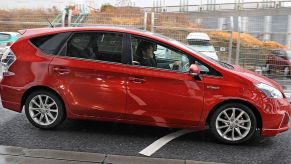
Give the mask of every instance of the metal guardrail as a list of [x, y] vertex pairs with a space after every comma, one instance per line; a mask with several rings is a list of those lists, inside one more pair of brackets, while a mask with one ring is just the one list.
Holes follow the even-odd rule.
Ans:
[[58, 14], [52, 22], [52, 25], [55, 27], [59, 25], [61, 25], [62, 18], [62, 14]]
[[242, 10], [252, 10], [261, 9], [280, 8], [286, 8], [286, 7], [290, 8], [291, 6], [291, 2], [289, 1], [269, 1], [265, 2], [254, 2], [234, 3], [219, 3], [211, 4], [191, 5], [186, 5], [180, 6], [182, 5], [166, 6], [165, 6], [145, 7], [144, 10], [150, 12], [150, 11], [155, 12], [195, 12], [214, 11], [223, 11]]

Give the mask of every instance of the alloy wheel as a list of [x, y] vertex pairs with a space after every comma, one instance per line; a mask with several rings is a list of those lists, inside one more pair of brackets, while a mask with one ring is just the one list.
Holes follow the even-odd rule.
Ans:
[[57, 120], [59, 111], [58, 109], [58, 105], [57, 104], [53, 98], [47, 95], [35, 95], [37, 96], [33, 97], [29, 103], [28, 110], [29, 110], [29, 114], [33, 121], [38, 124], [44, 126], [50, 125], [54, 123]]
[[250, 117], [247, 112], [239, 108], [228, 108], [219, 113], [215, 122], [216, 129], [219, 135], [226, 140], [231, 141], [236, 141], [241, 140], [246, 137], [249, 133], [251, 129], [251, 121]]

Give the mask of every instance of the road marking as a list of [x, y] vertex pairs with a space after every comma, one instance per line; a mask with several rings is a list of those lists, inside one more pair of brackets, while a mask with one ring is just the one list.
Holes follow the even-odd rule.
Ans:
[[162, 147], [172, 140], [186, 134], [193, 132], [195, 130], [183, 129], [184, 130], [180, 130], [173, 133], [171, 133], [157, 140], [147, 147], [138, 153], [146, 156], [150, 156], [160, 149]]

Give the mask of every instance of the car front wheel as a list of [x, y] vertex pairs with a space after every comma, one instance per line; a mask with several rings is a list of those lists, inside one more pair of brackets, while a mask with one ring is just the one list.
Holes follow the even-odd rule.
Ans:
[[28, 120], [36, 127], [43, 129], [52, 129], [56, 127], [61, 124], [64, 119], [65, 115], [65, 109], [63, 104], [59, 97], [52, 93], [53, 92], [45, 91], [36, 91], [29, 95], [25, 102], [25, 113]]
[[213, 114], [210, 121], [210, 127], [211, 131], [216, 138], [220, 141], [231, 144], [237, 144], [242, 143], [249, 140], [254, 134], [256, 130], [257, 125], [257, 121], [255, 116], [252, 110], [248, 107], [242, 104], [236, 103], [230, 103], [219, 107]]

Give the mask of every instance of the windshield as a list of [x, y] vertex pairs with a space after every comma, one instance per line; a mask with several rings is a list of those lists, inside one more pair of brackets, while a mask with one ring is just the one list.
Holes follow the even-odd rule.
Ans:
[[190, 45], [190, 47], [191, 47], [198, 51], [203, 52], [214, 52], [215, 50], [213, 46], [211, 45]]
[[211, 52], [215, 51], [214, 47], [213, 46], [210, 42], [209, 40], [203, 40], [199, 39], [201, 40], [193, 39], [189, 39], [187, 40], [189, 45], [198, 51], [203, 52]]
[[291, 58], [291, 51], [287, 51], [287, 54], [288, 58]]

